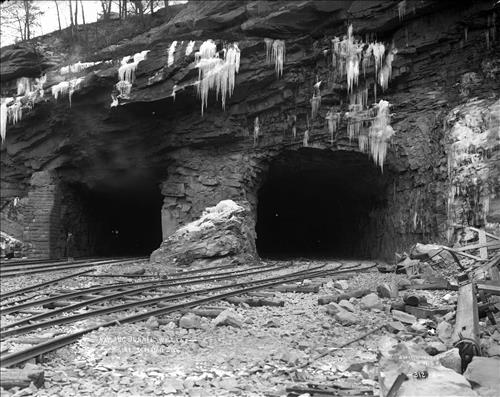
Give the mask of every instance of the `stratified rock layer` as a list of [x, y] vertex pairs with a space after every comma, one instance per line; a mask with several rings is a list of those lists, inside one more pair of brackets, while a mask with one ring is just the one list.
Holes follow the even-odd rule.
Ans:
[[[86, 59], [75, 59], [73, 52], [55, 54], [51, 46], [52, 36], [41, 42], [39, 54], [18, 45], [2, 49], [0, 74], [2, 97], [15, 95], [17, 77], [35, 77], [34, 65], [47, 74], [44, 97], [15, 125], [8, 125], [6, 141], [1, 150], [1, 194], [2, 216], [16, 196], [27, 202], [26, 212], [16, 218], [24, 234], [21, 239], [32, 246], [30, 256], [59, 256], [63, 250], [65, 221], [80, 229], [75, 236], [89, 236], [87, 210], [71, 187], [75, 183], [94, 190], [137, 190], [161, 188], [164, 200], [161, 212], [164, 240], [181, 226], [199, 217], [204, 209], [226, 199], [247, 200], [255, 223], [259, 193], [272, 163], [283, 158], [285, 152], [340, 155], [350, 186], [364, 186], [368, 178], [350, 179], [347, 158], [369, 157], [360, 151], [356, 140], [349, 140], [345, 119], [332, 137], [326, 117], [332, 106], [345, 114], [349, 100], [346, 81], [334, 81], [331, 49], [333, 36], [342, 37], [352, 22], [355, 37], [373, 38], [397, 49], [392, 65], [392, 78], [386, 91], [373, 90], [374, 65], [367, 67], [368, 104], [384, 99], [391, 103], [393, 135], [384, 168], [383, 205], [373, 208], [365, 218], [370, 220], [354, 251], [360, 255], [391, 258], [394, 252], [407, 250], [417, 242], [444, 242], [457, 222], [480, 226], [498, 225], [498, 137], [494, 135], [498, 117], [487, 118], [487, 113], [497, 112], [500, 87], [500, 46], [494, 35], [499, 5], [491, 2], [408, 2], [404, 15], [398, 15], [398, 4], [385, 1], [305, 1], [297, 2], [275, 1], [220, 1], [192, 2], [148, 31], [100, 49]], [[212, 93], [202, 117], [197, 90], [198, 71], [194, 54], [206, 39], [213, 39], [221, 50], [224, 43], [237, 42], [242, 54], [233, 96], [226, 101], [225, 112]], [[489, 142], [472, 167], [481, 171], [480, 179], [464, 184], [462, 179], [468, 176], [468, 166], [449, 171], [450, 143], [455, 141], [458, 125], [469, 127], [474, 135], [488, 132]], [[50, 88], [65, 78], [57, 70], [64, 60], [75, 62], [112, 60], [75, 75], [84, 78], [69, 107], [68, 98], [52, 99]], [[121, 57], [149, 49], [146, 59], [138, 64], [130, 96], [114, 108], [110, 105]], [[267, 61], [265, 38], [286, 40], [283, 76], [277, 79], [274, 64]], [[311, 99], [314, 83], [321, 83], [321, 105], [315, 118], [311, 117]], [[50, 173], [50, 186], [40, 189], [31, 176]], [[74, 247], [80, 255], [93, 255], [91, 244], [77, 241]], [[173, 41], [177, 41], [172, 63], [167, 62]], [[259, 136], [253, 134], [256, 116], [260, 122]], [[302, 148], [306, 129], [309, 134], [308, 148]], [[194, 41], [194, 51], [186, 56], [189, 41]], [[44, 200], [31, 200], [43, 190]], [[477, 118], [477, 127], [469, 124]]]

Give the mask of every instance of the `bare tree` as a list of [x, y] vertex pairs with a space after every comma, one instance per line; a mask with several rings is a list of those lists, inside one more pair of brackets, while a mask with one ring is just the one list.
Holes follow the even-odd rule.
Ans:
[[34, 1], [26, 0], [21, 1], [11, 1], [2, 3], [0, 7], [0, 19], [2, 27], [2, 34], [4, 34], [6, 29], [10, 29], [17, 32], [19, 35], [18, 37], [23, 41], [31, 39], [33, 35], [34, 28], [39, 25], [39, 18], [43, 13], [35, 3]]
[[112, 1], [110, 0], [101, 0], [101, 6], [103, 11], [102, 16], [102, 17], [104, 20], [108, 20], [110, 18], [111, 12]]
[[69, 4], [70, 22], [71, 27], [73, 27], [74, 26], [73, 17], [72, 0], [68, 0]]
[[141, 24], [144, 26], [145, 25], [144, 16], [144, 8], [143, 4], [141, 0], [132, 0], [132, 2], [135, 8], [135, 13], [140, 15]]
[[60, 14], [57, 0], [54, 0], [54, 2], [56, 6], [57, 16], [58, 20], [59, 30], [60, 31], [62, 30], [60, 16]]
[[83, 4], [83, 0], [80, 0], [81, 9], [82, 17], [83, 25], [85, 25], [86, 24], [85, 19], [84, 8]]
[[78, 28], [78, 0], [75, 0], [75, 12], [74, 16], [75, 24], [76, 28]]

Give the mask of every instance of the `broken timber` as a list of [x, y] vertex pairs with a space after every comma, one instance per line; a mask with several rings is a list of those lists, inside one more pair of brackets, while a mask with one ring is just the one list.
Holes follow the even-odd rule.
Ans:
[[18, 387], [22, 389], [30, 386], [32, 381], [36, 387], [40, 388], [44, 383], [44, 371], [41, 369], [14, 369], [0, 368], [0, 386], [4, 389], [9, 389], [14, 387]]
[[455, 327], [452, 336], [452, 341], [459, 349], [460, 356], [462, 360], [462, 371], [465, 371], [466, 367], [471, 361], [473, 356], [481, 354], [479, 340], [479, 318], [475, 286], [474, 282], [470, 281], [459, 285]]

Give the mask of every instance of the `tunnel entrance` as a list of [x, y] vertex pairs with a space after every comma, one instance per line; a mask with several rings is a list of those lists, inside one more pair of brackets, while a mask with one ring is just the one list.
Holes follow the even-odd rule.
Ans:
[[[111, 189], [102, 187], [96, 188], [91, 188], [81, 185], [72, 185], [67, 191], [64, 199], [65, 207], [62, 223], [62, 235], [66, 237], [68, 232], [72, 232], [74, 240], [72, 256], [137, 256], [148, 255], [162, 243], [161, 217], [161, 210], [163, 199], [158, 186], [146, 186], [138, 185], [134, 188], [128, 187]], [[61, 251], [65, 253], [67, 249], [65, 245]]]
[[259, 254], [264, 257], [286, 258], [299, 257], [369, 257], [367, 247], [371, 244], [376, 244], [376, 236], [371, 225], [375, 211], [386, 207], [387, 187], [390, 180], [389, 172], [382, 173], [365, 154], [351, 151], [331, 151], [308, 148], [304, 148], [296, 151], [285, 152], [271, 163], [267, 177], [258, 193], [257, 222], [257, 246]]

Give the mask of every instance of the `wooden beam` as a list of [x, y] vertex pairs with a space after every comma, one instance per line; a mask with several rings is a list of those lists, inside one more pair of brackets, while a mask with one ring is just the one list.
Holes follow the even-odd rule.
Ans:
[[[497, 236], [493, 234], [486, 232], [484, 232], [486, 236], [487, 236], [496, 240], [500, 240], [500, 237]], [[482, 231], [481, 230], [473, 227], [468, 226], [464, 226], [462, 227], [467, 227], [472, 230], [478, 232]]]
[[[479, 339], [479, 318], [475, 286], [474, 282], [469, 282], [466, 284], [459, 286], [457, 306], [455, 327], [452, 336], [452, 341], [455, 345], [459, 342], [463, 344], [473, 345], [478, 349], [480, 348]], [[467, 363], [466, 364], [462, 358], [462, 365], [466, 367]], [[459, 343], [459, 350], [461, 347]]]
[[489, 282], [485, 281], [487, 282], [479, 282], [475, 285], [477, 285], [477, 289], [493, 295], [500, 296], [500, 282], [496, 281], [497, 282]]
[[483, 272], [488, 271], [492, 268], [497, 266], [500, 262], [500, 253], [498, 253], [486, 263], [481, 265], [473, 271], [473, 273], [474, 277], [478, 277]]
[[478, 261], [485, 261], [479, 257], [463, 252], [458, 251], [452, 248], [446, 247], [443, 246], [444, 249], [453, 253], [455, 253], [468, 258]]
[[[488, 251], [487, 247], [482, 247], [479, 249], [480, 253], [480, 258], [483, 260], [487, 260], [488, 258]], [[478, 235], [479, 233], [479, 244], [485, 244], [487, 241], [486, 235], [484, 230], [479, 230]]]
[[15, 387], [24, 388], [29, 387], [32, 382], [33, 382], [35, 386], [39, 388], [44, 385], [44, 373], [43, 369], [17, 369], [19, 368], [11, 369], [1, 368], [0, 373], [0, 386], [5, 389], [9, 389]]
[[458, 252], [480, 249], [480, 248], [485, 247], [489, 248], [496, 249], [500, 248], [500, 242], [492, 241], [494, 242], [487, 242], [483, 244], [479, 244], [466, 246], [454, 248], [453, 249]]

